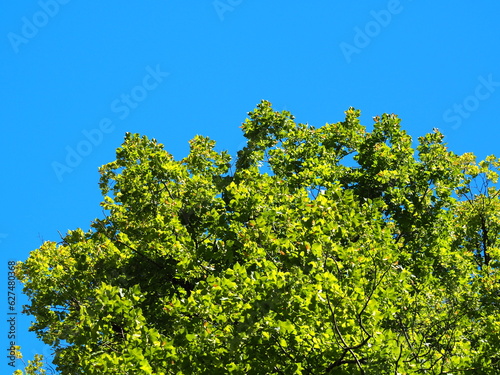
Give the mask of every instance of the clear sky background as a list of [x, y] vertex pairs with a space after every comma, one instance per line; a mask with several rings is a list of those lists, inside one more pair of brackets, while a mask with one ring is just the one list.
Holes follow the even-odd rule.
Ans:
[[[344, 120], [344, 111], [352, 106], [362, 111], [362, 123], [371, 127], [373, 116], [392, 112], [402, 117], [402, 125], [415, 139], [437, 127], [444, 133], [450, 149], [456, 153], [473, 152], [481, 159], [490, 154], [500, 155], [497, 139], [500, 133], [500, 1], [348, 1], [180, 0], [120, 1], [35, 0], [0, 2], [0, 135], [1, 196], [0, 241], [1, 259], [0, 286], [4, 297], [0, 304], [0, 374], [12, 373], [7, 357], [8, 340], [7, 261], [24, 259], [45, 240], [60, 241], [59, 233], [80, 227], [86, 231], [94, 218], [102, 216], [97, 167], [114, 160], [115, 149], [121, 145], [125, 132], [136, 132], [158, 140], [179, 160], [188, 153], [188, 140], [198, 133], [216, 139], [219, 151], [226, 149], [233, 155], [244, 145], [240, 124], [261, 99], [270, 100], [276, 110], [290, 110], [299, 121], [317, 126]], [[18, 285], [16, 344], [21, 345], [27, 360], [37, 353], [51, 354], [27, 329], [31, 318], [19, 314], [25, 300]]]

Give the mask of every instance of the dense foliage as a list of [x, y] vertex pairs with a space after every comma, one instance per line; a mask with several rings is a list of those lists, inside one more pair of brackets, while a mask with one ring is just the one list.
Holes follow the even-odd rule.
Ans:
[[359, 123], [360, 111], [349, 108], [344, 121], [317, 127], [296, 123], [289, 111], [275, 112], [268, 101], [262, 101], [241, 126], [248, 141], [233, 163], [228, 153], [215, 151], [215, 141], [197, 135], [190, 143], [190, 155], [177, 162], [157, 141], [127, 133], [114, 161], [100, 168], [105, 219], [96, 219], [87, 233], [80, 229], [68, 232], [61, 243], [46, 242], [16, 268], [30, 301], [24, 310], [36, 318], [31, 329], [55, 349], [55, 363], [62, 374], [413, 374], [498, 374], [500, 370], [499, 250], [500, 206], [496, 185], [500, 161], [492, 156], [477, 164], [472, 154], [457, 155], [447, 150], [439, 130], [419, 138], [415, 150], [397, 115], [387, 114], [375, 118], [371, 132]]

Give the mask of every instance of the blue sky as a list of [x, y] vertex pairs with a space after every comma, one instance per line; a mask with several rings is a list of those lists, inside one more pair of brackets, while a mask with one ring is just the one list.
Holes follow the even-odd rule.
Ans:
[[[187, 154], [189, 140], [198, 133], [216, 139], [219, 150], [228, 149], [233, 156], [244, 144], [239, 125], [262, 98], [271, 101], [276, 110], [290, 110], [299, 121], [317, 126], [343, 120], [345, 111], [350, 105], [362, 111], [362, 123], [371, 127], [372, 117], [386, 112], [400, 115], [404, 129], [415, 139], [437, 127], [444, 133], [450, 149], [456, 153], [473, 152], [481, 159], [490, 154], [500, 155], [497, 138], [500, 133], [500, 2], [480, 2], [388, 0], [367, 2], [318, 0], [314, 2], [246, 0], [189, 1], [173, 0], [84, 2], [75, 0], [4, 1], [0, 15], [0, 112], [1, 194], [0, 245], [3, 268], [0, 283], [7, 285], [7, 261], [24, 259], [45, 240], [59, 241], [59, 233], [80, 227], [87, 230], [92, 219], [102, 216], [97, 168], [113, 159], [126, 131], [140, 133], [159, 140], [178, 160]], [[17, 315], [16, 344], [21, 345], [27, 360], [37, 353], [51, 353], [27, 331], [31, 317]], [[6, 297], [1, 308], [0, 348], [9, 348]], [[13, 370], [4, 354], [0, 360], [0, 372], [5, 375]], [[17, 313], [26, 301], [18, 288]]]

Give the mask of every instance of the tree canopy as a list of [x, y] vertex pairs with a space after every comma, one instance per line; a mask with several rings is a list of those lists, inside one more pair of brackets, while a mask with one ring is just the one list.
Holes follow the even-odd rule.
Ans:
[[498, 374], [500, 370], [499, 250], [500, 204], [496, 185], [500, 160], [492, 156], [478, 163], [472, 154], [457, 155], [448, 150], [438, 129], [419, 138], [416, 147], [394, 113], [375, 117], [372, 131], [359, 123], [360, 111], [349, 107], [343, 121], [318, 127], [295, 122], [292, 113], [274, 111], [268, 101], [261, 101], [241, 126], [248, 143], [233, 160], [227, 152], [217, 152], [213, 140], [199, 135], [190, 141], [190, 154], [178, 162], [157, 140], [129, 133], [116, 153], [116, 160], [99, 168], [105, 218], [92, 221], [89, 230], [76, 229], [67, 233], [60, 243], [46, 242], [16, 268], [30, 302], [24, 310], [35, 317], [31, 330], [55, 350], [55, 364], [61, 374], [417, 374]]

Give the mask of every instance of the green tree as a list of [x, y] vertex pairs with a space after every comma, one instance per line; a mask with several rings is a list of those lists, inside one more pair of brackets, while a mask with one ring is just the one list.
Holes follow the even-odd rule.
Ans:
[[[28, 365], [23, 361], [25, 367], [24, 371], [18, 370], [14, 371], [13, 375], [46, 375], [47, 373], [44, 368], [43, 355], [36, 354], [33, 360], [28, 360]], [[22, 360], [22, 354], [17, 350], [17, 358]]]
[[400, 127], [399, 117], [389, 113], [375, 118], [371, 132], [359, 123], [360, 111], [349, 108], [344, 121], [317, 127], [296, 123], [289, 111], [275, 112], [268, 101], [262, 101], [241, 126], [248, 141], [233, 163], [228, 153], [215, 151], [215, 141], [197, 135], [190, 143], [190, 155], [177, 162], [156, 140], [127, 133], [114, 161], [100, 168], [106, 218], [93, 220], [90, 231], [70, 230], [60, 243], [46, 242], [16, 268], [31, 303], [24, 310], [36, 318], [31, 329], [55, 350], [55, 363], [62, 374], [415, 374], [497, 374], [500, 370], [499, 258], [500, 204], [496, 186], [500, 161], [492, 156], [477, 164], [472, 154], [457, 155], [448, 151], [438, 130], [419, 138], [414, 150], [411, 137]]

